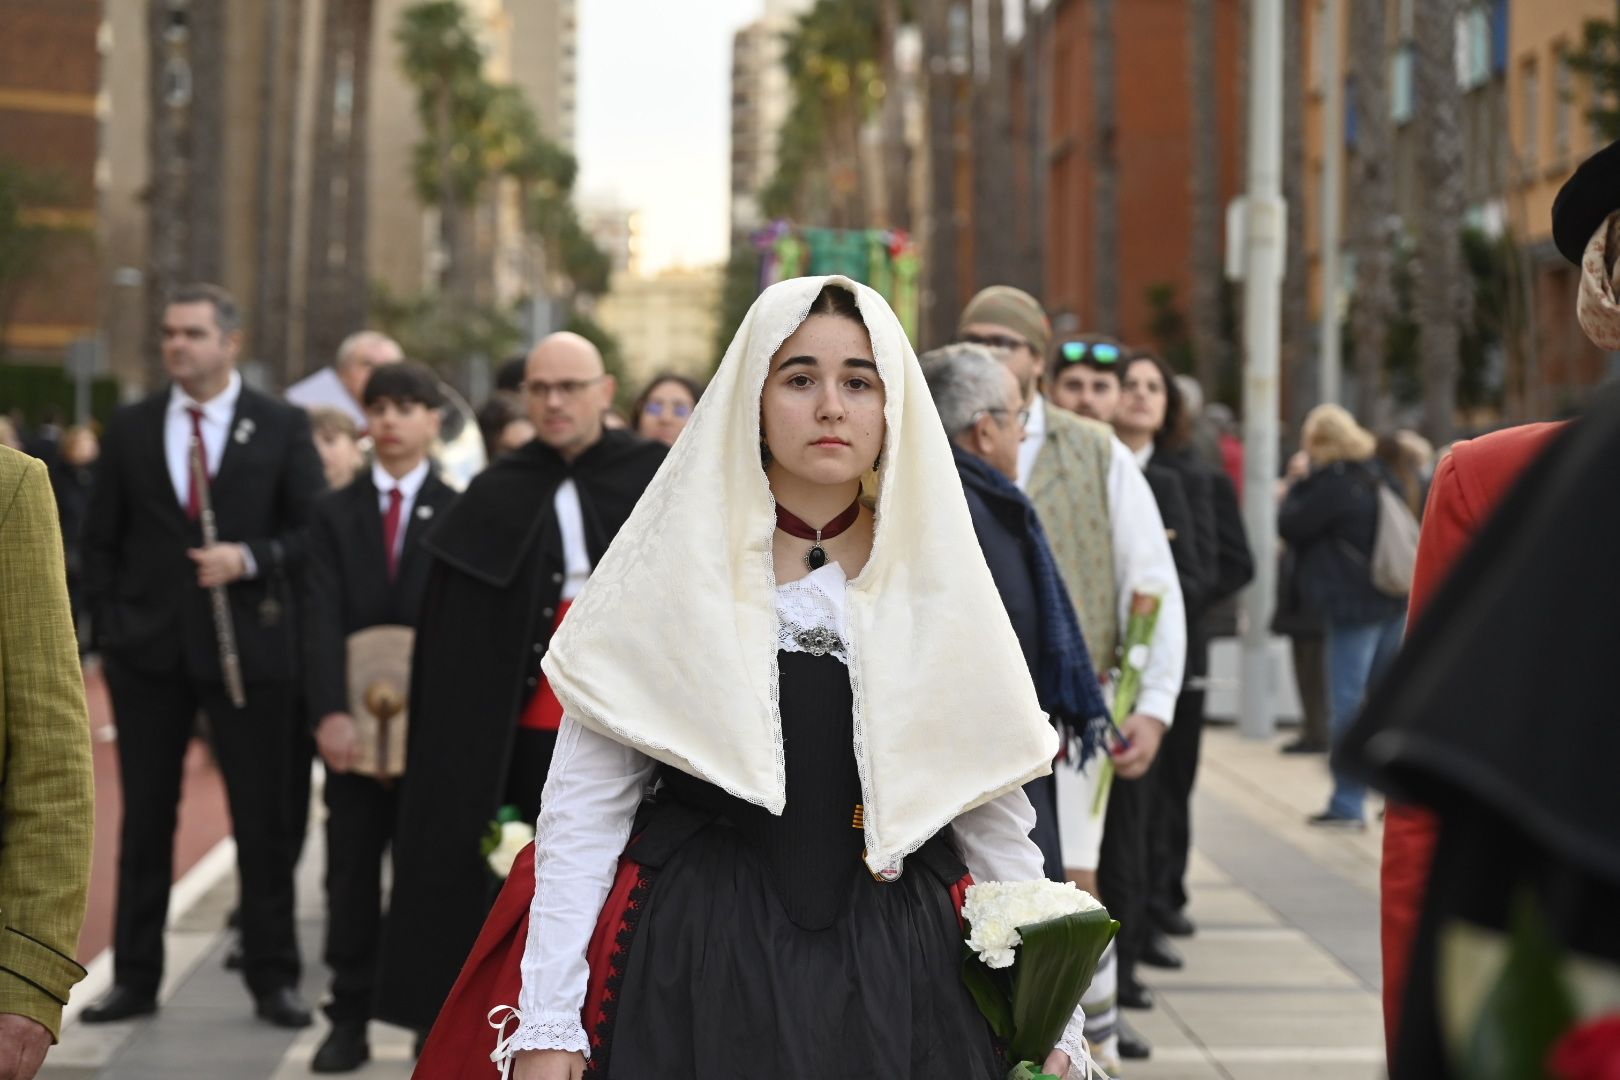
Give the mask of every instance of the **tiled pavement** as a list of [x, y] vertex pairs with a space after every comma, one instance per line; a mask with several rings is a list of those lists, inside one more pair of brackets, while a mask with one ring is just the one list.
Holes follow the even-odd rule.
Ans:
[[[1160, 999], [1156, 1010], [1129, 1016], [1156, 1047], [1152, 1061], [1132, 1065], [1123, 1075], [1130, 1080], [1374, 1080], [1382, 1075], [1376, 913], [1378, 830], [1358, 835], [1316, 833], [1302, 822], [1324, 800], [1327, 780], [1321, 758], [1283, 758], [1272, 743], [1245, 742], [1230, 728], [1214, 728], [1208, 735], [1196, 809], [1192, 913], [1200, 928], [1199, 936], [1181, 943], [1188, 964], [1181, 973], [1144, 972]], [[308, 1076], [307, 1064], [324, 1030], [321, 1025], [298, 1035], [255, 1023], [246, 991], [221, 965], [225, 941], [219, 930], [236, 889], [228, 858], [214, 859], [215, 876], [188, 911], [178, 913], [170, 933], [170, 971], [163, 1010], [156, 1020], [98, 1028], [70, 1023], [40, 1076], [54, 1080], [286, 1080]], [[322, 853], [317, 829], [305, 857], [300, 882], [300, 926], [307, 962], [304, 992], [315, 1001], [325, 978], [319, 962]], [[355, 1077], [402, 1080], [410, 1074], [408, 1033], [373, 1024], [373, 1063]]]

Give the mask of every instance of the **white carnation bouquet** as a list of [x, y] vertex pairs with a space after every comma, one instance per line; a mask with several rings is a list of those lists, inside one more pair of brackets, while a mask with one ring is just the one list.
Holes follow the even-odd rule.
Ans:
[[1039, 880], [1019, 882], [982, 882], [968, 887], [962, 912], [968, 928], [963, 968], [964, 981], [996, 1035], [1008, 1045], [1008, 1061], [1016, 1063], [1008, 1080], [1038, 1080], [1035, 1062], [1044, 1062], [1062, 1036], [1091, 981], [1102, 954], [1120, 926], [1094, 897], [1071, 884]]

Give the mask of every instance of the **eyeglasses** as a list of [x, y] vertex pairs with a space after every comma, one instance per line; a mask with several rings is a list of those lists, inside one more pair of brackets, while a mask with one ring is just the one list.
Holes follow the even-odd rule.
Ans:
[[676, 418], [684, 419], [689, 417], [693, 410], [693, 406], [683, 403], [667, 406], [663, 403], [655, 401], [648, 401], [643, 407], [644, 413], [654, 417], [663, 417], [667, 411]]
[[1059, 356], [1064, 363], [1073, 363], [1088, 362], [1100, 365], [1111, 365], [1121, 361], [1123, 354], [1122, 349], [1116, 344], [1104, 342], [1066, 341], [1059, 346]]
[[999, 334], [983, 334], [963, 333], [958, 336], [958, 343], [977, 345], [996, 350], [1014, 351], [1020, 348], [1025, 348], [1035, 353], [1035, 348], [1028, 340], [1018, 336]]
[[524, 383], [524, 389], [529, 395], [546, 401], [554, 394], [561, 396], [564, 400], [571, 401], [576, 399], [588, 388], [602, 381], [606, 375], [584, 380], [567, 380], [551, 383], [540, 380], [530, 380]]

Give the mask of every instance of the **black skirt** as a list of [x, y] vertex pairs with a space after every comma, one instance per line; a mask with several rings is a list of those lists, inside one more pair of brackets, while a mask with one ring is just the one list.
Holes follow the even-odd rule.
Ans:
[[717, 1080], [722, 1077], [771, 1077], [775, 1080], [908, 1080], [999, 1080], [1006, 1072], [990, 1031], [962, 981], [963, 938], [951, 889], [965, 872], [948, 841], [948, 829], [907, 860], [899, 880], [880, 883], [861, 864], [862, 834], [851, 819], [860, 791], [852, 752], [849, 684], [846, 669], [835, 658], [783, 652], [779, 657], [789, 810], [775, 817], [684, 775], [669, 775], [629, 854], [647, 860], [649, 885], [620, 954], [607, 1026], [593, 1052], [592, 1070], [618, 1080]]

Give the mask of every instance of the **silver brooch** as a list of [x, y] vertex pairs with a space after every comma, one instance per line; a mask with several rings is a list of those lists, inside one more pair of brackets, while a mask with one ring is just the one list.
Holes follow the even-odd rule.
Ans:
[[245, 445], [253, 435], [256, 426], [251, 418], [243, 418], [238, 422], [233, 435], [234, 441], [240, 445]]
[[810, 629], [795, 631], [794, 640], [801, 650], [815, 656], [820, 656], [842, 650], [843, 643], [836, 633], [826, 627], [815, 627]]

